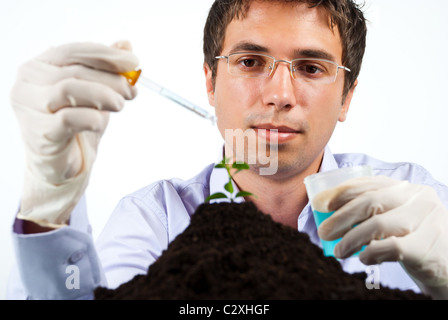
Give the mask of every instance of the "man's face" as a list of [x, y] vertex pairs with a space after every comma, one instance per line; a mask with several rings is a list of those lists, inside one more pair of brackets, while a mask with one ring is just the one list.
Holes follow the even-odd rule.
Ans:
[[[218, 65], [215, 86], [212, 86], [211, 71], [206, 67], [207, 90], [210, 104], [215, 107], [220, 131], [224, 138], [225, 129], [257, 130], [262, 129], [278, 129], [278, 135], [267, 136], [267, 143], [273, 143], [278, 139], [278, 177], [286, 177], [303, 172], [308, 167], [319, 162], [324, 149], [330, 138], [338, 121], [344, 121], [354, 88], [343, 100], [344, 72], [340, 71], [335, 82], [330, 84], [310, 85], [301, 84], [291, 77], [288, 64], [278, 63], [274, 74], [267, 78], [243, 78], [234, 76], [228, 73], [226, 59], [220, 59]], [[305, 57], [310, 52], [325, 54], [338, 64], [342, 65], [342, 46], [338, 30], [330, 28], [328, 14], [321, 8], [309, 8], [306, 4], [294, 5], [254, 1], [245, 18], [240, 20], [233, 20], [227, 28], [221, 55], [227, 55], [234, 52], [249, 51], [270, 55], [277, 59], [288, 60]]]

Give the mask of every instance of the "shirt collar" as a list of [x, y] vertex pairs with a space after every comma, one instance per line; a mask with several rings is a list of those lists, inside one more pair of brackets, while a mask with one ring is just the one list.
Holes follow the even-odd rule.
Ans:
[[331, 149], [327, 146], [324, 151], [324, 154], [322, 162], [320, 167], [319, 172], [331, 171], [332, 170], [338, 169], [338, 164], [334, 156], [330, 150]]
[[[210, 178], [210, 194], [219, 193], [217, 192], [223, 193], [230, 197], [230, 193], [224, 189], [224, 185], [228, 182], [228, 176], [227, 171], [221, 168], [213, 168]], [[319, 172], [323, 172], [333, 170], [338, 168], [338, 164], [329, 147], [327, 146], [324, 151], [323, 159], [320, 167]], [[231, 201], [228, 199], [215, 199], [210, 201], [210, 203], [227, 202]], [[232, 181], [234, 190], [234, 194], [238, 193], [239, 189], [233, 180]], [[244, 198], [240, 197], [236, 199], [235, 198], [235, 202], [244, 202]], [[216, 164], [222, 162], [219, 159]]]

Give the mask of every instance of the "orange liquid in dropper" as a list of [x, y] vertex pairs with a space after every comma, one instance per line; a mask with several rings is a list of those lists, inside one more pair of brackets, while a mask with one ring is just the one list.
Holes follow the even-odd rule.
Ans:
[[120, 75], [124, 76], [128, 81], [130, 85], [134, 86], [138, 80], [141, 74], [142, 70], [135, 70], [127, 72], [124, 73], [120, 73]]

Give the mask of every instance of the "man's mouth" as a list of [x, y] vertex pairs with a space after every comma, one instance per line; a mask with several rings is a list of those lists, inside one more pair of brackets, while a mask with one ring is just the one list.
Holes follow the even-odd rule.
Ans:
[[264, 124], [260, 124], [251, 127], [254, 129], [259, 137], [266, 139], [267, 142], [273, 143], [277, 143], [281, 144], [291, 140], [298, 136], [302, 131], [286, 126], [282, 125]]

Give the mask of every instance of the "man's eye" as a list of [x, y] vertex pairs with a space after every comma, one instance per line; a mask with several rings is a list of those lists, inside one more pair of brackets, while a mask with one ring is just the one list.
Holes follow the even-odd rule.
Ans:
[[303, 65], [298, 68], [298, 69], [308, 74], [315, 75], [319, 74], [319, 73], [323, 72], [322, 69], [314, 65]]
[[260, 64], [257, 60], [253, 59], [244, 59], [240, 61], [241, 65], [247, 68], [252, 68], [260, 65]]

